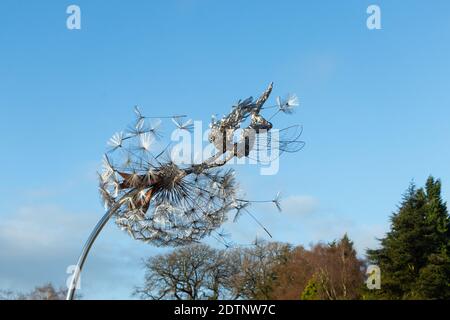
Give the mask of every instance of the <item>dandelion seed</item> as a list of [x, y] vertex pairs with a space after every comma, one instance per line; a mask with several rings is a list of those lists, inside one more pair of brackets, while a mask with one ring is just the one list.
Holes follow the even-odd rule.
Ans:
[[107, 181], [111, 177], [114, 172], [114, 169], [110, 162], [108, 157], [105, 155], [103, 158], [103, 172], [101, 175], [102, 182], [103, 181]]
[[134, 109], [134, 111], [136, 115], [138, 118], [139, 119], [144, 118], [138, 106], [135, 106]]
[[151, 150], [151, 147], [154, 141], [154, 136], [149, 133], [144, 133], [140, 135], [140, 145], [142, 149], [148, 152]]
[[123, 141], [124, 137], [123, 132], [119, 132], [115, 134], [114, 134], [112, 138], [108, 141], [108, 145], [109, 145], [114, 148], [118, 148], [122, 146]]
[[145, 124], [145, 120], [144, 118], [140, 118], [136, 123], [135, 127], [136, 131], [136, 134], [140, 134], [143, 133], [144, 126]]
[[234, 217], [233, 222], [237, 222], [240, 217], [244, 211], [244, 210], [251, 204], [247, 202], [243, 203], [243, 202], [235, 206], [236, 212]]
[[160, 128], [162, 123], [161, 119], [154, 119], [150, 124], [148, 131], [149, 132], [155, 134], [153, 135], [157, 135], [158, 131]]
[[179, 130], [183, 130], [190, 131], [193, 129], [193, 121], [190, 119], [183, 123], [181, 117], [174, 117], [173, 116], [172, 121]]
[[294, 107], [299, 106], [299, 104], [298, 97], [294, 94], [290, 94], [287, 99], [287, 105]]
[[299, 106], [299, 104], [297, 96], [292, 94], [293, 95], [289, 95], [285, 100], [281, 100], [281, 98], [279, 97], [277, 97], [277, 105], [280, 111], [287, 114], [292, 114], [294, 111], [295, 107]]
[[281, 195], [279, 191], [276, 196], [272, 201], [275, 205], [280, 213], [281, 211], [282, 213], [281, 202]]

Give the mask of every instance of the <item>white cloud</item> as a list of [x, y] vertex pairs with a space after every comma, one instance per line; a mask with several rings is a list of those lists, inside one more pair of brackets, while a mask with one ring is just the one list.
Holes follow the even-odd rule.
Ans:
[[319, 207], [319, 203], [318, 199], [311, 196], [299, 195], [295, 196], [291, 196], [287, 198], [282, 200], [281, 204], [283, 212], [288, 215], [306, 215], [311, 214], [317, 212]]
[[89, 220], [86, 214], [72, 214], [65, 211], [64, 209], [54, 205], [42, 205], [40, 206], [26, 206], [19, 208], [15, 214], [9, 216], [3, 217], [0, 223], [0, 240], [3, 245], [8, 245], [15, 248], [14, 252], [9, 252], [9, 254], [26, 255], [40, 251], [45, 254], [66, 249], [63, 245], [74, 239], [74, 235], [79, 231], [89, 227]]
[[[0, 222], [0, 262], [0, 288], [27, 291], [38, 285], [51, 281], [57, 286], [65, 284], [67, 276], [66, 269], [69, 265], [76, 263], [81, 249], [89, 234], [103, 212], [92, 213], [72, 212], [55, 205], [22, 206], [12, 214], [6, 215], [2, 214]], [[141, 260], [158, 252], [155, 248], [132, 240], [129, 236], [122, 232], [111, 222], [106, 227], [95, 243], [89, 256], [82, 275], [82, 288], [81, 292], [85, 298], [129, 298], [134, 286], [139, 284], [143, 277], [143, 272], [141, 264]]]

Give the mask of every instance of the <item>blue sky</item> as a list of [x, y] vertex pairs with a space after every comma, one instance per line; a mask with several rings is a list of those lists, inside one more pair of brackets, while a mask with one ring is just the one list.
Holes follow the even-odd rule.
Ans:
[[[124, 128], [133, 118], [132, 107], [139, 104], [146, 115], [187, 113], [192, 119], [208, 121], [212, 113], [224, 114], [237, 99], [259, 94], [271, 81], [275, 81], [274, 96], [294, 92], [300, 97], [301, 106], [294, 116], [279, 118], [278, 126], [303, 123], [306, 146], [300, 153], [283, 156], [277, 176], [259, 176], [257, 168], [237, 168], [239, 179], [249, 198], [270, 198], [280, 189], [284, 195], [284, 211], [281, 215], [270, 208], [254, 206], [253, 211], [271, 231], [276, 240], [306, 245], [320, 240], [329, 241], [347, 232], [355, 242], [360, 254], [388, 229], [389, 217], [412, 178], [421, 185], [430, 173], [442, 179], [445, 199], [449, 199], [450, 181], [449, 119], [450, 115], [450, 26], [448, 1], [283, 1], [211, 1], [189, 0], [167, 1], [21, 1], [3, 0], [0, 5], [0, 133], [2, 138], [0, 199], [0, 289], [26, 290], [48, 281], [63, 285], [66, 278], [65, 267], [75, 262], [82, 245], [103, 211], [97, 191], [96, 175], [107, 141], [113, 133]], [[111, 222], [95, 245], [82, 277], [82, 293], [85, 298], [130, 298], [131, 291], [142, 279], [141, 260], [165, 250], [132, 241]], [[239, 223], [226, 225], [236, 243], [246, 244], [264, 233], [245, 216]], [[66, 7], [71, 4], [80, 5], [82, 13], [82, 30], [66, 29]], [[371, 4], [380, 5], [383, 30], [368, 30], [366, 9]]]

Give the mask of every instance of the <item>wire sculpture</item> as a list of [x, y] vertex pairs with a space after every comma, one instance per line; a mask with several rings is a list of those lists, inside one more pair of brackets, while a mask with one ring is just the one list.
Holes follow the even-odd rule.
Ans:
[[[219, 120], [212, 118], [208, 139], [215, 149], [215, 153], [200, 163], [179, 164], [168, 156], [172, 144], [162, 145], [161, 119], [170, 119], [177, 130], [191, 131], [193, 127], [193, 120], [186, 120], [184, 115], [157, 118], [143, 116], [139, 108], [135, 108], [136, 119], [126, 131], [117, 133], [108, 141], [109, 149], [103, 158], [103, 170], [99, 175], [99, 189], [107, 212], [95, 229], [84, 248], [68, 294], [68, 299], [72, 299], [75, 291], [75, 286], [88, 252], [99, 232], [110, 218], [114, 217], [117, 225], [128, 232], [133, 238], [158, 246], [178, 246], [200, 241], [207, 236], [212, 236], [225, 245], [230, 246], [225, 240], [226, 235], [224, 231], [216, 231], [227, 221], [229, 212], [235, 212], [233, 221], [237, 221], [243, 213], [247, 213], [271, 236], [269, 232], [248, 209], [249, 205], [254, 202], [271, 202], [281, 211], [279, 192], [274, 199], [267, 201], [252, 201], [240, 198], [234, 170], [222, 168], [234, 158], [251, 157], [252, 153], [265, 149], [276, 149], [279, 153], [299, 151], [305, 144], [299, 139], [302, 133], [301, 126], [297, 125], [280, 130], [275, 139], [267, 133], [273, 130], [273, 125], [270, 121], [279, 113], [292, 114], [299, 101], [293, 94], [285, 99], [277, 98], [274, 106], [264, 107], [272, 91], [272, 83], [256, 101], [252, 97], [237, 102], [232, 108], [229, 114]], [[267, 120], [261, 112], [267, 109], [276, 109], [275, 113]]]

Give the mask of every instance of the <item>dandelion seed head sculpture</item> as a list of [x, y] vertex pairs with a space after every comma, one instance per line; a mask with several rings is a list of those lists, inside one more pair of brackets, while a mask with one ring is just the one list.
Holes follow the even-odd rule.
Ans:
[[[99, 174], [100, 192], [107, 209], [113, 210], [117, 225], [128, 232], [133, 238], [160, 246], [177, 246], [196, 242], [209, 235], [217, 235], [220, 239], [222, 235], [216, 231], [227, 220], [229, 211], [235, 211], [234, 221], [244, 212], [249, 212], [247, 208], [252, 201], [240, 199], [237, 191], [238, 187], [233, 169], [226, 170], [222, 167], [235, 157], [240, 158], [249, 156], [252, 150], [273, 147], [274, 141], [268, 138], [262, 143], [257, 137], [273, 129], [272, 123], [261, 115], [261, 110], [277, 107], [275, 115], [280, 112], [290, 114], [298, 103], [295, 96], [290, 96], [284, 100], [277, 98], [277, 105], [263, 108], [272, 91], [272, 83], [256, 101], [251, 97], [234, 105], [231, 112], [220, 120], [213, 119], [210, 125], [209, 142], [213, 144], [216, 150], [214, 155], [198, 164], [179, 165], [166, 156], [171, 144], [162, 145], [161, 120], [144, 117], [138, 108], [135, 109], [136, 119], [127, 130], [114, 134], [108, 143], [109, 149], [103, 159], [103, 172]], [[301, 149], [303, 142], [299, 140], [301, 133], [298, 125], [281, 130], [276, 142], [280, 152], [294, 152]], [[191, 130], [193, 126], [192, 121], [184, 119], [184, 116], [171, 116], [171, 122], [177, 130]], [[280, 209], [279, 194], [272, 202]], [[237, 130], [241, 139], [234, 141]], [[243, 128], [245, 122], [250, 123]]]

